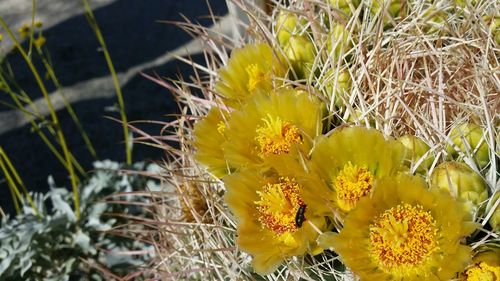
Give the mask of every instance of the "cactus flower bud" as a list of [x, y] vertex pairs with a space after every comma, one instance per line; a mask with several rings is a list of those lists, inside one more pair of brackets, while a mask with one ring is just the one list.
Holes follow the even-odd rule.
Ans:
[[449, 161], [441, 164], [435, 168], [430, 177], [430, 182], [431, 188], [437, 188], [449, 191], [453, 197], [463, 200], [470, 203], [475, 207], [488, 198], [488, 188], [481, 176], [465, 164], [453, 161]]
[[278, 14], [277, 21], [275, 28], [277, 33], [277, 37], [279, 45], [283, 47], [287, 44], [290, 37], [298, 33], [299, 31], [299, 18], [296, 14], [284, 12], [283, 11]]
[[342, 10], [342, 11], [348, 15], [350, 15], [352, 14], [350, 6], [351, 5], [354, 7], [352, 8], [357, 8], [359, 5], [359, 0], [329, 0], [331, 7]]
[[290, 37], [295, 36], [302, 34], [307, 23], [307, 20], [298, 16], [297, 14], [283, 11], [278, 14], [276, 21], [275, 29], [279, 45], [284, 48], [288, 43]]
[[[400, 14], [402, 5], [402, 0], [372, 0], [372, 4], [370, 9], [372, 14], [376, 14], [380, 12], [381, 12], [382, 7], [386, 6], [387, 8], [387, 13], [394, 18], [396, 17]], [[385, 3], [388, 2], [390, 3]]]
[[372, 115], [363, 114], [362, 110], [358, 108], [353, 108], [355, 109], [349, 110], [349, 114], [346, 121], [349, 123], [355, 123], [360, 122], [358, 123], [364, 124], [368, 123], [371, 128], [375, 128], [376, 124], [375, 120]]
[[467, 7], [469, 5], [474, 6], [476, 5], [478, 1], [476, 0], [455, 0], [450, 2], [453, 3], [457, 5], [457, 7], [462, 8], [462, 9]]
[[496, 16], [498, 17], [495, 17], [493, 23], [492, 28], [491, 26], [493, 36], [495, 41], [497, 45], [500, 45], [500, 16]]
[[330, 54], [334, 49], [333, 54], [335, 58], [339, 58], [345, 53], [353, 47], [353, 45], [351, 41], [351, 37], [349, 32], [344, 25], [336, 22], [333, 26], [331, 36], [327, 40], [327, 48]]
[[[492, 215], [489, 220], [489, 223], [494, 231], [500, 231], [500, 205], [498, 205], [495, 210], [494, 210]], [[496, 202], [500, 197], [500, 190], [497, 190], [490, 201], [490, 203], [487, 209], [487, 213], [489, 213], [494, 206]]]
[[459, 155], [457, 149], [461, 151], [467, 155], [473, 155], [476, 162], [480, 168], [485, 167], [489, 162], [489, 148], [487, 143], [484, 137], [484, 132], [481, 127], [475, 124], [471, 123], [464, 123], [454, 127], [450, 132], [449, 137], [455, 146], [448, 145], [446, 149], [449, 154], [455, 158]]
[[432, 7], [430, 7], [423, 12], [425, 21], [425, 25], [423, 28], [424, 31], [429, 34], [436, 33], [442, 30], [445, 22], [446, 22], [446, 14], [443, 10], [438, 10]]
[[425, 174], [428, 170], [432, 164], [434, 160], [433, 154], [428, 153], [422, 161], [422, 159], [426, 153], [430, 150], [430, 147], [421, 139], [415, 136], [411, 135], [404, 135], [397, 140], [401, 142], [406, 149], [407, 153], [406, 156], [405, 163], [410, 167], [414, 166], [418, 161], [420, 163], [415, 171], [418, 173]]
[[483, 19], [486, 22], [487, 26], [491, 32], [493, 40], [495, 41], [497, 45], [500, 45], [500, 16], [496, 15], [498, 16], [484, 16]]
[[298, 79], [305, 78], [309, 75], [316, 56], [316, 51], [314, 45], [308, 37], [304, 36], [291, 36], [285, 49], [285, 53], [287, 57], [290, 61]]
[[330, 69], [325, 75], [325, 94], [330, 98], [334, 98], [335, 107], [340, 108], [344, 106], [344, 100], [340, 97], [343, 95], [350, 92], [352, 86], [352, 82], [351, 77], [349, 73], [346, 69], [339, 70], [337, 74], [335, 69]]

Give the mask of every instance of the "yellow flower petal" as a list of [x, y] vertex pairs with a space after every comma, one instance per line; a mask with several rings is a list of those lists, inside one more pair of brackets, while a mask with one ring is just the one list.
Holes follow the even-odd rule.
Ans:
[[284, 64], [285, 62], [284, 58], [277, 57], [270, 46], [264, 43], [258, 43], [256, 44], [250, 44], [240, 49], [235, 49], [232, 53], [227, 65], [219, 70], [218, 75], [220, 79], [215, 86], [216, 92], [225, 98], [225, 103], [230, 106], [237, 108], [256, 92], [261, 91], [268, 92], [274, 89], [274, 87], [283, 83], [274, 78], [284, 78], [288, 69]]
[[250, 167], [264, 167], [269, 166], [273, 159], [288, 156], [295, 159], [308, 154], [314, 138], [321, 133], [322, 127], [321, 119], [323, 106], [320, 101], [306, 93], [302, 93], [291, 89], [282, 89], [271, 94], [263, 93], [257, 94], [244, 106], [233, 113], [227, 129], [227, 136], [228, 140], [223, 146], [224, 154], [230, 166], [235, 168]]
[[[471, 216], [448, 194], [435, 190], [429, 191], [424, 183], [419, 177], [403, 176], [380, 179], [370, 198], [366, 197], [358, 202], [357, 206], [345, 218], [344, 227], [338, 235], [329, 235], [319, 240], [323, 246], [332, 247], [339, 254], [346, 265], [363, 280], [447, 280], [451, 278], [471, 261], [471, 248], [460, 244], [462, 239], [471, 233]], [[417, 191], [408, 194], [408, 189]]]
[[385, 139], [382, 133], [374, 129], [369, 129], [362, 127], [337, 128], [329, 137], [320, 137], [311, 156], [311, 166], [325, 182], [329, 188], [322, 191], [330, 201], [329, 208], [338, 210], [342, 214], [347, 213], [355, 207], [357, 202], [363, 197], [368, 195], [376, 186], [377, 179], [386, 176], [396, 175], [399, 171], [404, 169], [403, 162], [404, 155], [402, 145], [395, 141]]
[[221, 147], [226, 140], [225, 132], [226, 130], [226, 124], [229, 117], [229, 113], [221, 109], [213, 107], [209, 112], [206, 117], [195, 124], [194, 129], [194, 146], [196, 149], [195, 157], [197, 161], [206, 166], [208, 171], [220, 178], [229, 173], [230, 168], [224, 159], [224, 154]]
[[237, 220], [238, 244], [240, 248], [253, 256], [253, 267], [260, 274], [267, 274], [273, 272], [285, 259], [298, 255], [303, 255], [309, 252], [317, 254], [320, 250], [315, 243], [318, 233], [316, 229], [325, 230], [325, 218], [314, 211], [319, 208], [313, 204], [309, 204], [308, 198], [310, 197], [303, 188], [304, 183], [307, 179], [307, 175], [287, 175], [272, 173], [261, 174], [256, 170], [245, 170], [225, 177], [224, 181], [227, 188], [225, 200]]

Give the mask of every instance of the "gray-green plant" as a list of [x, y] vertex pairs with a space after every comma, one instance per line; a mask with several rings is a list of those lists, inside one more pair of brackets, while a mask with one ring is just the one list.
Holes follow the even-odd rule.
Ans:
[[[133, 204], [113, 203], [104, 199], [111, 198], [116, 201], [133, 201], [133, 191], [148, 189], [158, 190], [158, 183], [136, 172], [155, 169], [155, 164], [136, 163], [125, 172], [122, 165], [108, 160], [94, 163], [95, 171], [80, 187], [80, 210], [81, 216], [79, 221], [73, 207], [72, 193], [66, 188], [58, 187], [53, 179], [49, 177], [50, 192], [43, 194], [32, 194], [35, 204], [40, 213], [39, 217], [30, 204], [24, 204], [22, 214], [12, 218], [7, 217], [2, 218], [0, 230], [0, 280], [106, 280], [105, 275], [97, 268], [105, 268], [115, 274], [122, 275], [135, 270], [149, 259], [152, 252], [151, 247], [137, 240], [109, 233], [127, 223], [123, 216], [146, 217], [145, 209]], [[122, 254], [139, 249], [142, 255]]]

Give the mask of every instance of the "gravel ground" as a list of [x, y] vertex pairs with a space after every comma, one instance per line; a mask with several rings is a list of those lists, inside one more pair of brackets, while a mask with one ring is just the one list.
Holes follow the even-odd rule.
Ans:
[[[208, 26], [213, 23], [205, 17], [209, 12], [204, 0], [114, 0], [91, 0], [94, 12], [107, 43], [121, 82], [128, 116], [130, 120], [156, 120], [169, 121], [167, 115], [179, 112], [169, 92], [140, 76], [140, 72], [156, 73], [164, 77], [176, 77], [179, 73], [186, 77], [190, 75], [190, 67], [180, 62], [171, 60], [173, 53], [196, 53], [199, 44], [187, 34], [173, 26], [157, 22], [161, 20], [182, 20], [181, 13], [192, 21]], [[71, 102], [95, 146], [100, 159], [124, 160], [121, 126], [103, 116], [119, 117], [118, 113], [110, 110], [117, 103], [107, 67], [95, 37], [82, 14], [82, 8], [79, 1], [51, 0], [38, 2], [37, 18], [44, 23], [43, 31], [55, 70], [63, 86], [63, 92]], [[50, 173], [59, 185], [67, 184], [67, 176], [65, 171], [38, 137], [30, 129], [20, 113], [0, 105], [0, 146], [4, 148], [13, 161], [30, 190], [43, 191], [47, 189], [46, 179]], [[16, 29], [31, 18], [31, 0], [0, 0], [0, 16]], [[42, 106], [41, 95], [28, 69], [16, 52], [6, 54], [19, 86]], [[60, 109], [59, 113], [63, 130], [68, 138], [68, 145], [86, 169], [90, 169], [92, 160], [66, 111]], [[161, 151], [136, 144], [134, 148], [134, 160], [160, 160], [163, 155]], [[0, 182], [0, 206], [8, 212], [12, 211], [9, 192], [5, 183]], [[223, 16], [228, 12], [224, 0], [213, 0], [209, 2], [215, 15]], [[150, 134], [158, 134], [160, 127], [143, 126]], [[53, 88], [48, 88], [56, 104], [61, 107]], [[4, 53], [10, 41], [2, 42]], [[9, 101], [5, 96], [0, 93], [0, 101]], [[203, 57], [194, 55], [193, 59], [201, 61]]]

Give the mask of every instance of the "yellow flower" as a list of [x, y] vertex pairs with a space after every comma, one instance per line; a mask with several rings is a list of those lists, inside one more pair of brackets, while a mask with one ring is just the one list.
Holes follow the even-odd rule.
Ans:
[[24, 39], [28, 37], [29, 36], [30, 28], [27, 24], [23, 24], [18, 30], [18, 32], [20, 35], [21, 39]]
[[472, 233], [476, 227], [462, 205], [453, 199], [449, 194], [435, 190], [431, 191], [427, 189], [425, 183], [421, 178], [413, 176], [384, 177], [378, 184], [371, 196], [364, 198], [358, 202], [357, 207], [349, 213], [345, 219], [343, 229], [337, 234], [329, 232], [322, 235], [319, 239], [320, 246], [334, 249], [340, 256], [342, 261], [362, 280], [448, 280], [453, 277], [471, 261], [471, 247], [461, 244], [462, 239]]
[[342, 214], [347, 213], [354, 208], [359, 200], [370, 193], [376, 185], [378, 179], [385, 176], [393, 176], [403, 169], [403, 148], [401, 144], [392, 140], [386, 140], [381, 132], [377, 130], [360, 127], [337, 128], [329, 137], [322, 137], [318, 140], [311, 157], [311, 164], [329, 188], [320, 192], [325, 194], [321, 196], [326, 200], [325, 211], [335, 209]]
[[34, 42], [34, 43], [37, 48], [41, 48], [46, 42], [46, 38], [44, 36], [40, 35]]
[[220, 79], [215, 86], [216, 92], [226, 99], [225, 101], [227, 105], [236, 107], [245, 101], [254, 94], [256, 90], [268, 92], [275, 88], [274, 84], [278, 85], [282, 83], [274, 78], [284, 78], [288, 69], [285, 65], [287, 61], [282, 58], [278, 58], [271, 47], [263, 42], [256, 44], [250, 44], [240, 49], [233, 50], [231, 57], [225, 67], [219, 70], [218, 75]]
[[196, 149], [195, 156], [196, 160], [205, 166], [209, 172], [220, 178], [228, 174], [230, 168], [224, 159], [224, 154], [221, 147], [226, 140], [226, 124], [229, 117], [229, 113], [219, 108], [214, 107], [208, 112], [207, 116], [195, 124], [194, 129], [194, 146]]
[[227, 129], [227, 136], [228, 140], [223, 146], [224, 154], [230, 166], [237, 168], [252, 166], [267, 166], [276, 159], [286, 155], [297, 158], [308, 153], [312, 146], [313, 139], [322, 132], [321, 118], [323, 106], [319, 100], [304, 92], [300, 92], [292, 89], [282, 89], [271, 94], [263, 93], [257, 94], [239, 110], [233, 113]]
[[462, 281], [496, 281], [500, 280], [500, 249], [493, 249], [477, 254], [473, 259], [473, 265], [469, 267], [461, 274], [460, 279]]
[[317, 254], [320, 249], [315, 242], [318, 236], [318, 230], [323, 231], [325, 227], [325, 220], [323, 216], [316, 213], [316, 207], [310, 204], [308, 199], [312, 196], [301, 187], [308, 178], [304, 175], [286, 175], [274, 173], [265, 176], [254, 170], [247, 170], [227, 176], [224, 180], [227, 190], [225, 197], [227, 203], [237, 220], [238, 245], [245, 251], [253, 256], [252, 264], [256, 272], [263, 275], [272, 273], [287, 258], [308, 253]]

